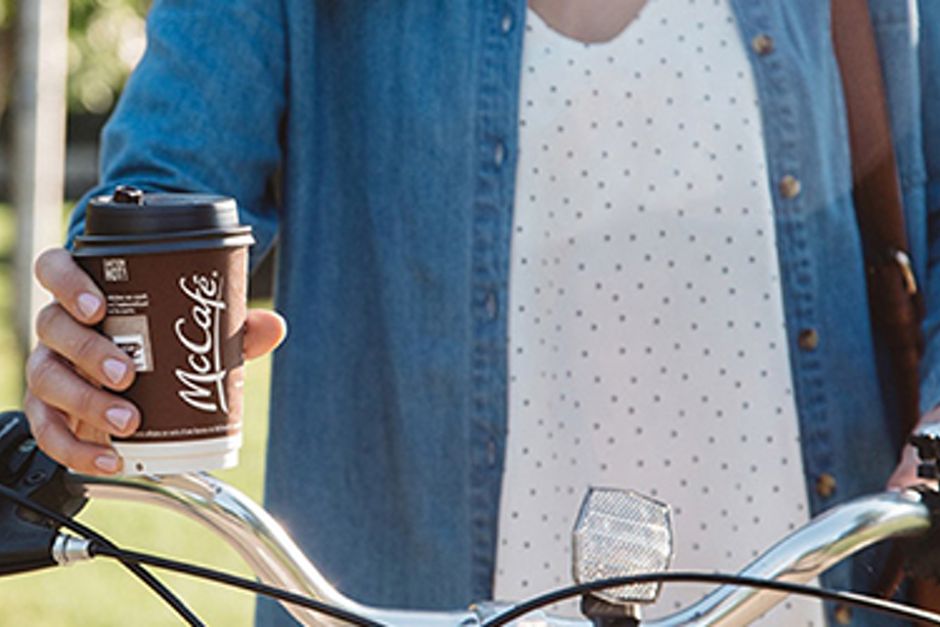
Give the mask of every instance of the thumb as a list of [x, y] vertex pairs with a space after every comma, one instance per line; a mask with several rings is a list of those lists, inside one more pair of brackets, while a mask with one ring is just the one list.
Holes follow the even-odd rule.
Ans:
[[246, 359], [253, 359], [267, 354], [274, 350], [285, 338], [287, 331], [287, 323], [281, 315], [272, 310], [250, 309], [247, 314], [243, 350]]
[[887, 483], [886, 488], [890, 490], [901, 490], [910, 487], [928, 482], [918, 476], [918, 468], [920, 461], [915, 448], [910, 445], [906, 445], [902, 453], [900, 461]]

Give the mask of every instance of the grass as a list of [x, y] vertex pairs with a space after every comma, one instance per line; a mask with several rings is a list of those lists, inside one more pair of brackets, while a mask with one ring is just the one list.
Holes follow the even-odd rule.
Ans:
[[15, 239], [15, 228], [13, 212], [8, 208], [0, 205], [0, 373], [4, 373], [0, 378], [0, 409], [19, 406], [22, 393], [22, 370], [18, 365], [23, 363], [23, 356], [16, 340], [13, 326], [15, 297], [13, 286], [13, 247]]
[[[133, 625], [139, 626], [178, 624], [174, 614], [151, 592], [116, 564], [102, 561], [0, 579], [0, 625], [115, 626]], [[108, 536], [120, 545], [170, 556], [248, 576], [249, 572], [236, 554], [201, 527], [175, 514], [161, 512], [147, 506], [103, 502], [90, 504], [78, 518]], [[229, 471], [219, 472], [217, 476], [237, 487], [256, 500], [260, 498], [267, 427], [269, 359], [248, 363], [246, 376], [245, 441], [239, 466]], [[10, 209], [0, 205], [0, 373], [0, 409], [20, 407], [23, 355], [17, 348], [12, 327], [12, 305], [15, 301], [10, 262], [14, 237], [14, 221]], [[251, 595], [176, 575], [160, 573], [161, 578], [209, 625], [244, 626], [252, 624], [254, 600]]]

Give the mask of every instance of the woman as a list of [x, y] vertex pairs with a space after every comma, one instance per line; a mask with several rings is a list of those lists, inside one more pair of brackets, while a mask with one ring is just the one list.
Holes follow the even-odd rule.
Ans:
[[[101, 194], [120, 182], [170, 190], [214, 191], [235, 196], [257, 237], [256, 261], [279, 241], [277, 307], [291, 321], [293, 336], [275, 355], [266, 500], [340, 588], [370, 603], [449, 608], [492, 595], [502, 596], [532, 593], [564, 576], [565, 528], [585, 485], [602, 482], [653, 492], [676, 508], [678, 562], [725, 569], [740, 566], [763, 538], [843, 499], [882, 488], [896, 463], [901, 437], [886, 414], [869, 327], [860, 247], [852, 208], [844, 110], [830, 38], [827, 3], [712, 0], [577, 3], [544, 2], [355, 3], [156, 1], [149, 22], [149, 47], [104, 135]], [[72, 439], [64, 415], [116, 434], [135, 428], [136, 412], [104, 391], [84, 394], [95, 409], [80, 408], [84, 388], [60, 365], [47, 377], [60, 352], [113, 390], [128, 385], [133, 374], [113, 348], [80, 327], [102, 315], [95, 291], [60, 251], [47, 256], [36, 272], [61, 302], [38, 320], [43, 345], [31, 356], [28, 412], [45, 450], [82, 470], [114, 471], [121, 462], [107, 450]], [[890, 105], [915, 269], [932, 306], [930, 210], [936, 209], [937, 123], [926, 106], [940, 81], [940, 6], [914, 3], [872, 2]], [[922, 407], [937, 405], [936, 307], [930, 307]], [[249, 323], [252, 353], [276, 344], [280, 325], [257, 313]], [[829, 573], [827, 585], [863, 589], [871, 564], [860, 561]], [[109, 407], [127, 418], [123, 429], [106, 425]], [[818, 620], [812, 605], [798, 620]], [[81, 229], [81, 202], [70, 233]], [[67, 347], [85, 345], [84, 361]]]

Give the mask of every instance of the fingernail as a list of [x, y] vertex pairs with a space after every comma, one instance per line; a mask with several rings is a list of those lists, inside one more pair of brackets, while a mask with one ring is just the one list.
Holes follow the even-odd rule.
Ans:
[[103, 369], [107, 377], [115, 384], [121, 383], [127, 371], [127, 366], [122, 362], [116, 359], [109, 358], [104, 360], [103, 365]]
[[115, 456], [107, 454], [96, 457], [94, 461], [95, 466], [99, 469], [106, 472], [114, 472], [118, 470], [119, 462]]
[[100, 299], [89, 293], [83, 293], [78, 296], [77, 301], [78, 307], [85, 316], [90, 318], [97, 312], [101, 304]]
[[106, 417], [110, 423], [120, 431], [124, 431], [129, 423], [133, 415], [132, 411], [124, 407], [112, 407], [105, 411]]

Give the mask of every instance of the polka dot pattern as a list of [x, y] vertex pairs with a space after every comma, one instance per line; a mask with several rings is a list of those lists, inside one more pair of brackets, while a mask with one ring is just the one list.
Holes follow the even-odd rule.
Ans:
[[[587, 486], [630, 487], [673, 505], [676, 543], [675, 568], [734, 571], [808, 518], [779, 279], [773, 216], [759, 112], [751, 72], [727, 0], [651, 0], [632, 24], [609, 43], [585, 44], [564, 38], [529, 10], [525, 38], [519, 124], [520, 143], [512, 245], [509, 334], [509, 431], [499, 530], [496, 598], [517, 600], [570, 582], [570, 529]], [[769, 614], [761, 624], [823, 625], [818, 605], [795, 600]], [[649, 616], [661, 615], [702, 596], [703, 588], [669, 586]]]

